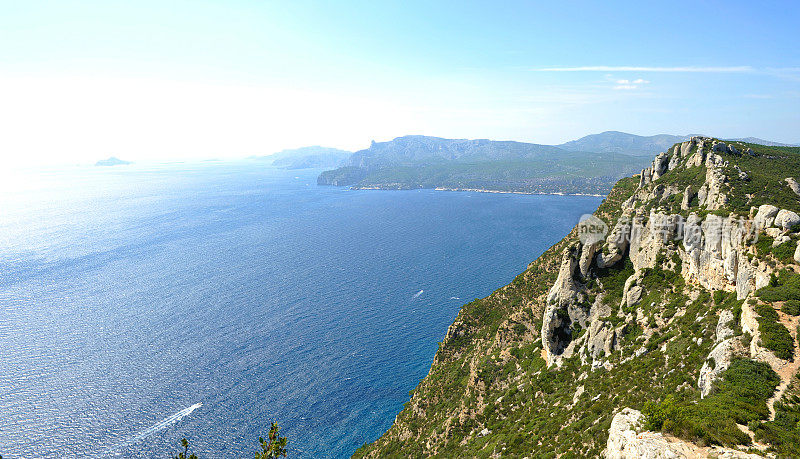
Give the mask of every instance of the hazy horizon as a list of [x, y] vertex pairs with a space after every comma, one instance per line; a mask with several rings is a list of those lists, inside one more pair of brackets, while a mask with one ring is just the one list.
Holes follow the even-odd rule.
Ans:
[[111, 156], [134, 161], [245, 158], [313, 144], [353, 151], [408, 134], [558, 144], [611, 129], [640, 135], [702, 133], [728, 138], [751, 136], [789, 144], [800, 143], [796, 128], [800, 123], [800, 61], [795, 26], [800, 16], [800, 5], [789, 1], [755, 5], [747, 2], [673, 2], [669, 7], [623, 2], [583, 2], [557, 6], [512, 2], [501, 5], [429, 3], [380, 4], [299, 2], [290, 5], [244, 1], [221, 4], [73, 1], [54, 3], [35, 1], [3, 6], [0, 21], [6, 39], [0, 42], [0, 149], [5, 167], [27, 164], [86, 164]]

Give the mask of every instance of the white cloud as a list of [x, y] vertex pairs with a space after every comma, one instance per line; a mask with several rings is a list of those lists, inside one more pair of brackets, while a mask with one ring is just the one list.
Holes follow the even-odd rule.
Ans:
[[639, 86], [650, 83], [650, 81], [639, 78], [639, 79], [632, 80], [626, 79], [622, 79], [616, 80], [616, 86], [614, 86], [614, 90], [628, 90], [637, 89]]
[[551, 67], [547, 68], [531, 69], [532, 71], [541, 72], [608, 72], [623, 71], [646, 72], [679, 72], [702, 73], [744, 73], [753, 72], [755, 68], [748, 66], [716, 67], [654, 67], [632, 66], [582, 66], [578, 67]]

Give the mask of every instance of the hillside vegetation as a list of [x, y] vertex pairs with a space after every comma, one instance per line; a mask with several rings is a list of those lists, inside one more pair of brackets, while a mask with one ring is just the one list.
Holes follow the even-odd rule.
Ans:
[[788, 457], [800, 457], [800, 396], [796, 374], [800, 366], [797, 343], [800, 296], [800, 215], [800, 199], [791, 182], [800, 177], [800, 148], [764, 146], [699, 137], [674, 145], [656, 157], [642, 175], [619, 180], [595, 213], [612, 231], [600, 241], [582, 240], [580, 225], [531, 264], [509, 284], [487, 297], [464, 305], [438, 349], [429, 373], [418, 385], [391, 428], [378, 440], [359, 449], [354, 457], [599, 457], [622, 457], [633, 452], [672, 450], [677, 456], [726, 454], [741, 458], [744, 451]]

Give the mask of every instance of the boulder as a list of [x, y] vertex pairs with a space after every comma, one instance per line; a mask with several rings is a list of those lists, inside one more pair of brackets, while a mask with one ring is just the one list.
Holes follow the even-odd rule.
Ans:
[[797, 182], [794, 178], [790, 177], [785, 179], [786, 182], [790, 189], [796, 194], [800, 196], [800, 183]]
[[789, 230], [800, 222], [800, 217], [797, 213], [784, 209], [779, 211], [775, 217], [774, 224], [779, 227], [785, 231]]
[[798, 244], [797, 248], [795, 251], [794, 255], [794, 259], [796, 263], [800, 263], [800, 244]]
[[633, 285], [627, 292], [625, 296], [625, 301], [627, 306], [631, 307], [635, 305], [640, 302], [643, 294], [643, 290], [641, 286]]
[[759, 207], [757, 212], [754, 218], [754, 223], [757, 228], [766, 228], [771, 227], [774, 221], [775, 217], [778, 214], [779, 210], [776, 206], [765, 204]]

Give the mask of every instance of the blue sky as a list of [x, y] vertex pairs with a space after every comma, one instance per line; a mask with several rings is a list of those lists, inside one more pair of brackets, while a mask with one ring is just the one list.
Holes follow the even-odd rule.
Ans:
[[375, 141], [411, 134], [556, 143], [605, 130], [619, 130], [643, 135], [701, 133], [724, 137], [753, 136], [791, 143], [800, 142], [800, 2], [665, 2], [659, 7], [646, 2], [386, 2], [144, 1], [30, 1], [0, 3], [0, 153], [6, 160], [89, 161], [112, 154], [133, 159], [240, 157], [310, 144], [359, 149]]

